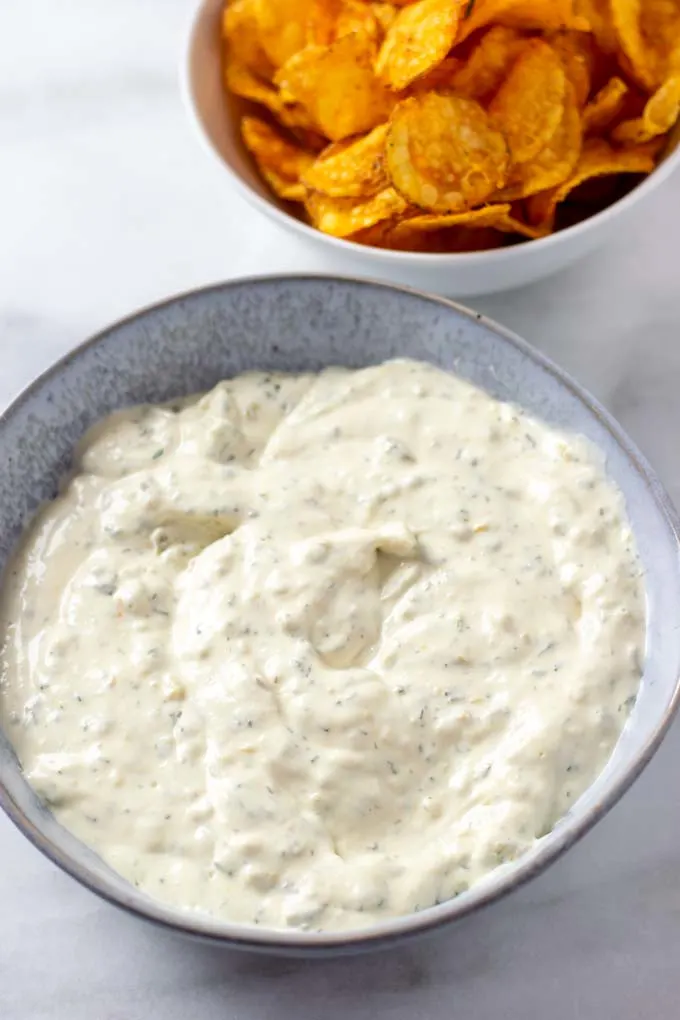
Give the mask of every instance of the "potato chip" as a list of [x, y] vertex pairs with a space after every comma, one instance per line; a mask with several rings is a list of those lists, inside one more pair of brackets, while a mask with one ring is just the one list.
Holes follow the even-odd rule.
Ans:
[[396, 107], [390, 120], [387, 139], [387, 170], [395, 187], [411, 203], [432, 212], [456, 212], [482, 204], [489, 195], [503, 186], [507, 180], [508, 154], [505, 139], [494, 127], [482, 106], [474, 101], [450, 95], [430, 93], [407, 98]]
[[557, 207], [572, 191], [587, 180], [602, 176], [633, 173], [646, 174], [654, 170], [655, 160], [649, 148], [643, 147], [624, 149], [616, 149], [601, 139], [590, 139], [585, 142], [580, 158], [572, 174], [559, 186], [541, 194], [534, 195], [527, 203], [529, 218], [532, 223], [552, 228]]
[[294, 182], [282, 176], [276, 171], [265, 165], [260, 165], [259, 171], [269, 185], [273, 192], [280, 198], [286, 201], [301, 203], [305, 202], [307, 195], [307, 190], [303, 184], [299, 182]]
[[496, 229], [508, 234], [514, 234], [529, 240], [537, 240], [546, 236], [550, 231], [543, 225], [532, 225], [525, 222], [524, 218], [517, 215], [511, 212], [504, 216], [500, 217], [494, 225]]
[[565, 71], [575, 90], [578, 106], [583, 107], [586, 103], [590, 94], [593, 73], [594, 57], [591, 35], [583, 32], [563, 31], [552, 34], [548, 40], [562, 60]]
[[254, 0], [236, 0], [224, 9], [222, 23], [223, 36], [227, 44], [227, 52], [228, 60], [232, 60], [243, 66], [260, 77], [267, 80], [272, 77], [274, 69], [259, 41], [259, 28], [256, 15]]
[[549, 31], [569, 28], [579, 31], [589, 31], [589, 25], [586, 19], [576, 13], [574, 0], [468, 0], [460, 25], [456, 41], [456, 46], [477, 30], [495, 22], [516, 27]]
[[342, 0], [335, 21], [333, 38], [337, 39], [354, 33], [362, 33], [376, 44], [381, 40], [384, 33], [375, 15], [371, 5], [357, 0]]
[[584, 18], [589, 24], [599, 50], [606, 54], [614, 54], [617, 48], [617, 39], [612, 20], [610, 6], [610, 0], [575, 0], [576, 13]]
[[368, 197], [387, 187], [389, 183], [385, 166], [385, 144], [388, 125], [380, 125], [367, 135], [352, 141], [335, 143], [322, 153], [304, 175], [304, 183], [311, 189], [333, 197]]
[[493, 26], [483, 34], [464, 62], [458, 66], [451, 80], [451, 86], [457, 95], [472, 99], [483, 100], [498, 89], [513, 63], [518, 56], [524, 44], [523, 38], [517, 30], [502, 26]]
[[629, 90], [628, 85], [619, 76], [613, 76], [598, 92], [586, 106], [583, 115], [584, 134], [590, 135], [605, 132], [622, 112]]
[[408, 95], [414, 95], [430, 91], [448, 90], [453, 88], [453, 78], [462, 65], [458, 58], [448, 57], [425, 75], [414, 82], [406, 92], [404, 98]]
[[663, 84], [648, 100], [641, 117], [621, 122], [612, 133], [612, 138], [617, 142], [629, 144], [640, 144], [667, 133], [677, 121], [680, 113], [680, 75], [672, 75]]
[[312, 223], [321, 231], [337, 237], [346, 237], [402, 214], [407, 209], [407, 202], [391, 187], [387, 187], [377, 194], [366, 199], [334, 198], [316, 192], [309, 195], [306, 205]]
[[526, 41], [524, 48], [489, 106], [489, 112], [494, 122], [506, 138], [513, 163], [520, 164], [533, 160], [545, 147], [555, 133], [562, 119], [567, 80], [561, 59], [551, 46], [539, 39]]
[[311, 131], [312, 123], [306, 110], [298, 105], [285, 103], [277, 90], [268, 83], [261, 80], [246, 68], [236, 63], [230, 63], [225, 70], [225, 80], [227, 87], [233, 94], [266, 107], [282, 125], [296, 133], [301, 132], [301, 139], [310, 148], [317, 148], [318, 138]]
[[527, 224], [513, 213], [512, 207], [509, 203], [488, 205], [479, 209], [456, 214], [430, 214], [415, 216], [404, 219], [393, 227], [390, 233], [390, 240], [406, 240], [416, 234], [437, 231], [453, 227], [465, 227], [469, 229], [475, 229], [492, 227], [502, 233], [517, 234], [533, 240], [544, 235], [545, 231]]
[[243, 117], [241, 124], [241, 132], [245, 145], [254, 157], [262, 175], [279, 196], [288, 200], [303, 201], [305, 197], [305, 190], [300, 182], [301, 175], [314, 163], [314, 156], [286, 139], [270, 125], [256, 117]]
[[494, 228], [481, 226], [470, 228], [463, 226], [456, 226], [434, 230], [415, 231], [400, 234], [387, 224], [379, 236], [367, 242], [392, 250], [415, 252], [426, 254], [456, 254], [495, 249], [505, 244], [505, 236]]
[[456, 226], [492, 226], [510, 214], [511, 208], [510, 204], [497, 204], [453, 214], [422, 214], [403, 219], [393, 228], [392, 233], [395, 238], [403, 237], [411, 233], [434, 231]]
[[261, 45], [274, 67], [279, 67], [307, 45], [323, 45], [333, 40], [335, 28], [335, 6], [323, 0], [254, 0]]
[[547, 145], [531, 163], [522, 164], [515, 169], [509, 186], [493, 196], [495, 201], [510, 201], [530, 196], [536, 193], [559, 185], [569, 177], [577, 164], [580, 156], [582, 144], [582, 122], [573, 87], [567, 82], [563, 115], [561, 123]]
[[668, 76], [671, 58], [680, 41], [680, 3], [676, 0], [610, 0], [612, 19], [619, 44], [629, 64], [631, 72], [643, 88], [651, 92], [660, 86]]
[[454, 41], [464, 0], [420, 0], [402, 9], [388, 30], [376, 61], [376, 72], [385, 85], [395, 90], [402, 90], [436, 66], [445, 58]]
[[371, 10], [382, 32], [386, 33], [395, 19], [398, 13], [397, 9], [392, 3], [380, 2], [372, 2], [370, 5]]
[[341, 38], [326, 47], [310, 46], [293, 57], [278, 71], [275, 80], [285, 98], [298, 103], [308, 110], [312, 123], [331, 141], [337, 141], [368, 130], [387, 120], [394, 101], [376, 78], [373, 68], [374, 51], [369, 40], [362, 34], [352, 34]]

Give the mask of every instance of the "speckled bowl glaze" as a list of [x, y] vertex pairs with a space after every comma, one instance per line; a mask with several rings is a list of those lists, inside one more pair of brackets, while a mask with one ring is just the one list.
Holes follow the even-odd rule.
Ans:
[[458, 898], [423, 911], [354, 932], [312, 934], [253, 929], [175, 910], [142, 895], [61, 827], [35, 797], [22, 774], [6, 734], [0, 733], [0, 803], [24, 834], [54, 862], [94, 892], [135, 915], [173, 930], [224, 945], [284, 954], [315, 955], [356, 951], [387, 945], [437, 928], [495, 901], [544, 869], [600, 819], [626, 790], [655, 752], [679, 700], [680, 630], [673, 624], [680, 611], [680, 570], [678, 522], [668, 499], [643, 457], [608, 414], [574, 382], [524, 342], [484, 318], [447, 301], [375, 283], [316, 277], [241, 280], [184, 295], [136, 314], [91, 339], [40, 377], [0, 418], [0, 566], [4, 566], [23, 528], [40, 503], [54, 496], [60, 478], [68, 469], [73, 445], [93, 422], [124, 404], [154, 402], [211, 387], [218, 380], [249, 369], [316, 370], [332, 362], [357, 367], [400, 355], [427, 360], [456, 372], [501, 399], [513, 401], [552, 425], [584, 434], [604, 451], [608, 472], [623, 491], [646, 574], [648, 598], [648, 647], [641, 691], [629, 721], [604, 772], [554, 830], [516, 863], [507, 865]]

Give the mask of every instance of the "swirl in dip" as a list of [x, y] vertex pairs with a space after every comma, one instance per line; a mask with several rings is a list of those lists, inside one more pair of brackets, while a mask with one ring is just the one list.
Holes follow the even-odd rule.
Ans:
[[621, 495], [606, 476], [599, 455], [583, 438], [562, 434], [438, 368], [400, 359], [359, 371], [336, 369], [299, 377], [257, 372], [221, 383], [208, 394], [172, 406], [135, 408], [110, 416], [84, 439], [71, 480], [34, 522], [4, 583], [0, 712], [30, 782], [59, 820], [141, 890], [170, 904], [239, 922], [276, 928], [345, 929], [421, 909], [458, 894], [502, 863], [513, 860], [553, 827], [602, 769], [614, 748], [640, 681], [645, 631], [644, 587]]

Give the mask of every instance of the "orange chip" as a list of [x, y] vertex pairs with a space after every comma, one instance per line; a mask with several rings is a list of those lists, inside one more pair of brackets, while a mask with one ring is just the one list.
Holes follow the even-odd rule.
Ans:
[[261, 45], [274, 67], [279, 67], [306, 46], [315, 44], [322, 45], [331, 41], [334, 35], [335, 25], [335, 7], [324, 0], [254, 0]]
[[613, 54], [617, 49], [617, 39], [612, 20], [610, 6], [610, 0], [576, 0], [575, 5], [577, 14], [582, 15], [589, 24], [599, 50], [606, 54]]
[[569, 28], [579, 31], [589, 31], [588, 21], [576, 12], [574, 0], [468, 0], [456, 40], [456, 46], [477, 30], [494, 22], [517, 27], [550, 31]]
[[312, 126], [309, 115], [304, 108], [298, 105], [285, 103], [277, 90], [268, 83], [263, 81], [253, 74], [245, 67], [236, 63], [230, 63], [225, 70], [225, 82], [227, 87], [233, 94], [264, 106], [279, 120], [282, 125], [294, 131], [300, 129], [307, 133]]
[[370, 41], [362, 33], [343, 36], [327, 47], [311, 46], [292, 57], [277, 73], [275, 80], [285, 98], [298, 103], [307, 109], [313, 122], [329, 140], [338, 141], [355, 134], [362, 133], [387, 120], [394, 102], [375, 76], [373, 68], [373, 49]]
[[578, 106], [583, 107], [587, 101], [591, 90], [591, 85], [595, 56], [590, 33], [563, 31], [551, 35], [548, 41], [557, 52], [562, 60], [567, 76], [575, 89]]
[[586, 134], [597, 134], [606, 131], [621, 113], [624, 107], [629, 90], [628, 85], [619, 76], [613, 76], [597, 93], [584, 109], [583, 118], [584, 130]]
[[497, 90], [524, 45], [523, 38], [515, 29], [499, 25], [489, 28], [471, 51], [464, 63], [458, 67], [452, 78], [452, 87], [457, 94], [467, 98], [482, 100]]
[[612, 133], [612, 137], [615, 141], [627, 144], [640, 144], [669, 132], [676, 122], [680, 113], [680, 75], [673, 75], [666, 80], [647, 102], [641, 117], [621, 122]]
[[391, 239], [404, 241], [415, 234], [438, 231], [453, 227], [465, 227], [469, 229], [478, 229], [491, 227], [504, 233], [521, 235], [530, 239], [535, 239], [545, 235], [545, 231], [527, 224], [513, 213], [511, 205], [507, 203], [487, 205], [479, 209], [457, 214], [439, 214], [419, 215], [404, 219], [394, 226], [390, 234]]
[[417, 215], [401, 220], [394, 228], [392, 233], [395, 238], [401, 238], [413, 233], [435, 231], [456, 226], [480, 227], [496, 225], [502, 219], [510, 214], [511, 208], [510, 204], [499, 204], [486, 206], [475, 210], [467, 210], [463, 212], [454, 214], [427, 214]]
[[387, 168], [393, 184], [409, 202], [432, 212], [456, 212], [482, 204], [492, 193], [502, 187], [507, 180], [508, 154], [505, 139], [494, 127], [482, 106], [474, 101], [451, 95], [430, 93], [411, 97], [401, 102], [395, 109], [390, 120], [387, 139]]
[[651, 92], [660, 86], [669, 75], [671, 59], [680, 41], [680, 4], [675, 0], [610, 0], [613, 23], [620, 46], [628, 62], [632, 73], [643, 88]]
[[558, 186], [570, 176], [578, 162], [582, 145], [582, 127], [581, 118], [573, 87], [567, 82], [563, 115], [560, 125], [547, 145], [532, 162], [518, 166], [508, 187], [500, 191], [494, 198], [499, 201], [513, 200], [527, 197], [541, 191]]
[[504, 216], [500, 217], [494, 225], [496, 229], [508, 234], [515, 234], [530, 240], [537, 240], [547, 235], [550, 231], [543, 224], [535, 226], [527, 223], [522, 218], [512, 212]]
[[388, 125], [380, 125], [367, 135], [354, 141], [335, 143], [322, 153], [304, 175], [304, 183], [311, 189], [333, 197], [368, 197], [387, 187], [389, 183], [385, 167], [385, 144]]
[[456, 58], [448, 57], [424, 76], [416, 80], [405, 94], [417, 94], [425, 92], [452, 89], [454, 77], [461, 66], [461, 61]]
[[314, 156], [287, 140], [277, 131], [267, 123], [255, 117], [243, 117], [241, 124], [241, 130], [244, 143], [255, 159], [262, 175], [279, 196], [288, 200], [303, 201], [305, 197], [305, 191], [300, 182], [301, 175], [313, 164]]
[[372, 12], [383, 33], [386, 33], [395, 19], [398, 12], [396, 8], [393, 4], [384, 2], [371, 2], [370, 7]]
[[655, 161], [649, 146], [625, 149], [616, 149], [601, 139], [590, 139], [584, 145], [582, 154], [572, 174], [561, 185], [546, 192], [533, 196], [528, 203], [529, 220], [535, 224], [553, 225], [557, 206], [576, 188], [587, 180], [598, 177], [630, 173], [648, 174], [654, 169]]
[[555, 133], [562, 119], [567, 81], [565, 72], [561, 59], [552, 47], [538, 38], [528, 41], [490, 105], [489, 111], [494, 122], [503, 133], [507, 141], [512, 161], [517, 164], [527, 163], [535, 158], [545, 147]]
[[391, 220], [405, 211], [408, 203], [391, 187], [387, 187], [377, 194], [365, 200], [346, 198], [334, 198], [318, 193], [312, 193], [307, 200], [306, 207], [312, 222], [319, 230], [337, 237], [348, 237], [384, 221]]
[[505, 242], [504, 236], [492, 227], [481, 226], [469, 228], [464, 226], [452, 227], [399, 234], [388, 225], [379, 236], [365, 240], [360, 234], [356, 240], [392, 250], [415, 252], [429, 254], [455, 254], [478, 251], [489, 250], [503, 246]]
[[224, 9], [222, 23], [223, 36], [227, 43], [227, 57], [236, 61], [264, 79], [270, 79], [273, 73], [273, 67], [262, 47], [259, 38], [259, 28], [256, 15], [254, 0], [235, 0]]
[[376, 61], [376, 72], [386, 85], [395, 90], [402, 90], [435, 67], [445, 58], [455, 39], [463, 0], [419, 0], [401, 10], [388, 30]]
[[335, 21], [333, 38], [338, 38], [355, 33], [362, 33], [377, 44], [382, 36], [383, 31], [376, 17], [371, 4], [365, 3], [358, 0], [342, 0]]

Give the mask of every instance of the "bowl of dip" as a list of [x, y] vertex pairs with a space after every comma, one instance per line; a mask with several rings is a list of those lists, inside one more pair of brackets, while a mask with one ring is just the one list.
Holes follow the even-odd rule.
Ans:
[[2, 649], [0, 680], [0, 802], [12, 820], [50, 859], [94, 892], [138, 917], [222, 945], [286, 954], [352, 952], [390, 944], [454, 921], [516, 889], [563, 853], [615, 803], [652, 757], [678, 705], [680, 632], [664, 625], [680, 606], [678, 519], [647, 462], [606, 412], [555, 365], [503, 328], [446, 300], [376, 283], [318, 276], [240, 280], [173, 298], [118, 323], [79, 347], [30, 386], [0, 418], [0, 537]]

